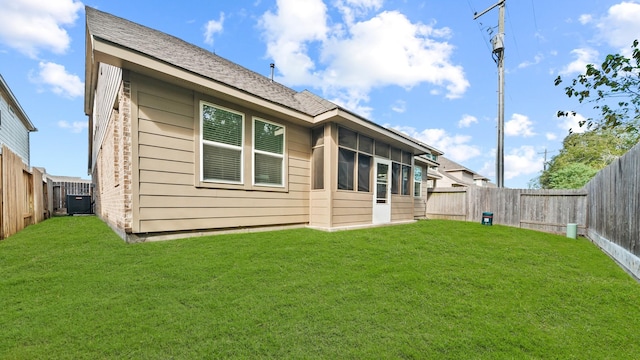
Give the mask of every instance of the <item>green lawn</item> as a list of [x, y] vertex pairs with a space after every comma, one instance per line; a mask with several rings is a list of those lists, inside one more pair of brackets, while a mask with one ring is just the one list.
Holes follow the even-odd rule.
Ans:
[[124, 242], [96, 217], [66, 217], [49, 219], [0, 242], [0, 359], [127, 359], [265, 358], [380, 359], [432, 358], [436, 359], [505, 358], [637, 359], [640, 353], [640, 285], [586, 239], [571, 240], [565, 237], [506, 227], [447, 221], [421, 221], [414, 224], [344, 232], [327, 233], [306, 229], [208, 237], [131, 245]]

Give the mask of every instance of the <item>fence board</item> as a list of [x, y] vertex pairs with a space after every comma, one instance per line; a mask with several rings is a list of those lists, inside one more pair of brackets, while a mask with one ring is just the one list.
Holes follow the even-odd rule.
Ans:
[[640, 143], [624, 155], [613, 162], [607, 167], [599, 172], [585, 187], [590, 199], [588, 206], [588, 217], [589, 231], [594, 237], [603, 238], [619, 246], [632, 254], [636, 257], [640, 257], [640, 219], [638, 215], [640, 208]]
[[38, 172], [34, 175], [23, 162], [21, 158], [10, 150], [9, 148], [3, 145], [0, 160], [0, 198], [1, 202], [0, 211], [0, 240], [18, 232], [28, 225], [38, 222], [41, 218], [36, 212], [43, 212], [42, 187], [42, 175]]
[[427, 218], [435, 218], [481, 222], [483, 212], [493, 212], [493, 223], [509, 226], [527, 228], [546, 232], [559, 233], [565, 232], [567, 223], [576, 223], [580, 234], [585, 234], [586, 228], [586, 212], [587, 192], [580, 190], [542, 190], [489, 188], [472, 186], [463, 188], [440, 188], [430, 189], [427, 198]]
[[53, 201], [52, 210], [54, 214], [66, 214], [67, 212], [66, 195], [91, 195], [91, 182], [88, 180], [82, 180], [80, 179], [76, 181], [72, 180], [66, 181], [54, 181], [51, 178], [51, 190], [53, 191], [52, 200]]

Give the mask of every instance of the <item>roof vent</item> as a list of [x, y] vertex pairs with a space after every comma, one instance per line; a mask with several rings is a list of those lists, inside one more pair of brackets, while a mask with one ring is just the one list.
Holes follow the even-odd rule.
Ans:
[[274, 71], [275, 65], [274, 63], [270, 63], [271, 75], [270, 80], [271, 78], [271, 82], [273, 82], [274, 76]]

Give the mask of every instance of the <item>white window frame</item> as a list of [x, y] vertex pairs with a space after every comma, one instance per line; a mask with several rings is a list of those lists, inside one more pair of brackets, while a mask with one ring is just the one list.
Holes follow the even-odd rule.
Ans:
[[[215, 183], [240, 185], [244, 183], [244, 155], [245, 133], [245, 115], [242, 113], [216, 104], [205, 101], [200, 101], [200, 112], [199, 116], [200, 138], [200, 181], [206, 183]], [[205, 105], [211, 107], [242, 116], [241, 146], [237, 146], [221, 143], [204, 139], [204, 132], [203, 109]], [[211, 179], [204, 179], [204, 170], [203, 166], [204, 158], [204, 145], [206, 145], [240, 151], [240, 181], [230, 181]]]
[[[282, 124], [257, 117], [253, 117], [252, 120], [252, 168], [252, 184], [255, 186], [260, 186], [280, 188], [284, 188], [286, 183], [285, 158], [286, 150], [286, 126]], [[283, 131], [282, 143], [283, 149], [283, 154], [276, 154], [271, 152], [256, 150], [255, 137], [256, 122], [259, 121], [277, 126], [282, 127]], [[281, 170], [281, 184], [264, 183], [256, 182], [255, 176], [256, 174], [256, 166], [255, 155], [259, 154], [276, 158], [280, 158], [282, 163]]]

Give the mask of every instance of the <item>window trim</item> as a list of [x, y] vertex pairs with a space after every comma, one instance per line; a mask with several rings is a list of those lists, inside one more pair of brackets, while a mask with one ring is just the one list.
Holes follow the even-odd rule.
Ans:
[[[201, 100], [199, 102], [199, 154], [199, 177], [200, 183], [209, 184], [244, 185], [244, 159], [245, 133], [246, 117], [244, 113], [210, 102]], [[205, 105], [241, 116], [242, 120], [241, 143], [240, 147], [204, 139], [204, 123], [203, 119], [204, 107]], [[203, 167], [204, 157], [204, 147], [205, 143], [210, 146], [215, 146], [221, 148], [235, 150], [240, 150], [240, 182], [210, 179], [204, 179], [204, 171]]]
[[[271, 118], [264, 114], [223, 100], [203, 93], [196, 92], [194, 95], [193, 110], [193, 164], [193, 186], [197, 189], [211, 189], [252, 191], [280, 193], [288, 193], [290, 190], [290, 184], [291, 174], [289, 168], [289, 162], [288, 151], [290, 150], [289, 145], [285, 141], [284, 168], [284, 186], [280, 187], [253, 185], [253, 181], [249, 181], [248, 177], [252, 175], [252, 141], [251, 137], [252, 131], [252, 122], [250, 121], [254, 116], [263, 120]], [[243, 116], [243, 140], [242, 170], [244, 182], [239, 184], [223, 182], [202, 181], [203, 173], [201, 164], [203, 160], [203, 150], [201, 142], [202, 134], [202, 103], [239, 114]], [[275, 118], [274, 123], [287, 127], [287, 131], [291, 131], [292, 127], [290, 123], [280, 118]]]
[[[285, 154], [287, 153], [286, 144], [286, 126], [282, 124], [267, 120], [253, 115], [252, 120], [252, 142], [251, 146], [252, 152], [251, 158], [252, 164], [252, 185], [254, 186], [276, 188], [284, 188], [287, 181], [286, 182], [285, 159]], [[282, 127], [283, 131], [282, 144], [282, 154], [278, 154], [256, 149], [255, 138], [256, 121], [259, 121], [277, 126]], [[256, 166], [255, 155], [259, 154], [276, 158], [280, 158], [282, 163], [281, 172], [281, 184], [260, 183], [256, 181], [255, 177], [256, 173]]]

